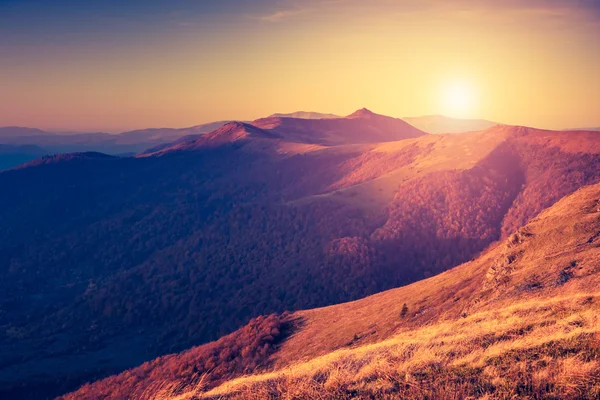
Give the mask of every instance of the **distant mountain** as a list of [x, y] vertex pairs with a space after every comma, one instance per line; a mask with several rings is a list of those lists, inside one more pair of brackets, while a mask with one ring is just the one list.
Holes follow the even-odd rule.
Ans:
[[[53, 157], [46, 162], [0, 173], [0, 273], [0, 355], [0, 398], [46, 398], [73, 390], [83, 383], [117, 373], [162, 355], [181, 351], [231, 333], [261, 315], [319, 307], [353, 300], [432, 276], [475, 257], [498, 239], [507, 238], [548, 206], [584, 185], [600, 182], [600, 136], [595, 132], [556, 132], [504, 125], [461, 135], [428, 135], [400, 120], [361, 110], [347, 117], [329, 120], [273, 119], [227, 124], [210, 133], [143, 157], [123, 158], [84, 154]], [[203, 367], [211, 371], [240, 354], [244, 361], [232, 370], [240, 372], [260, 363], [294, 327], [283, 317], [256, 320], [239, 336], [245, 345], [229, 348], [211, 347]], [[381, 337], [367, 328], [330, 338], [331, 343], [359, 343], [365, 337]], [[428, 309], [405, 298], [411, 312], [417, 309], [426, 320]], [[318, 343], [302, 341], [307, 351], [321, 348]], [[442, 296], [443, 292], [428, 293], [420, 287], [419, 296]], [[402, 305], [382, 307], [399, 315]], [[188, 371], [187, 366], [177, 365], [171, 372]], [[234, 336], [224, 343], [238, 343]], [[445, 293], [449, 305], [455, 299]], [[450, 290], [461, 298], [467, 294]]]
[[13, 126], [7, 127], [0, 127], [0, 141], [3, 141], [5, 139], [16, 139], [24, 137], [49, 136], [53, 136], [53, 133], [34, 128], [17, 127]]
[[567, 129], [564, 131], [572, 131], [576, 130], [587, 131], [600, 131], [600, 127], [596, 127], [594, 128], [581, 128]]
[[336, 118], [340, 118], [340, 116], [332, 114], [313, 112], [297, 111], [299, 112], [287, 113], [277, 113], [270, 116], [267, 118], [289, 118], [310, 119], [323, 119]]
[[599, 378], [597, 365], [600, 330], [597, 320], [599, 311], [600, 259], [600, 185], [586, 187], [563, 199], [500, 243], [491, 247], [478, 257], [441, 275], [353, 302], [322, 308], [257, 318], [239, 330], [214, 342], [149, 362], [137, 368], [84, 387], [61, 400], [92, 400], [100, 398], [205, 399], [292, 398], [320, 399], [349, 398], [393, 398], [412, 399], [445, 398], [450, 393], [457, 398], [534, 398], [597, 399]]
[[38, 146], [30, 145], [12, 145], [0, 144], [0, 170], [8, 169], [20, 164], [30, 161], [48, 154], [48, 151]]
[[257, 120], [251, 123], [257, 127], [277, 133], [283, 138], [288, 141], [313, 144], [328, 145], [361, 144], [394, 141], [410, 138], [415, 138], [426, 134], [399, 119], [376, 114], [366, 109], [362, 109], [346, 117], [323, 119], [307, 119], [274, 117]]
[[138, 156], [157, 155], [162, 155], [177, 152], [183, 152], [198, 151], [204, 149], [226, 145], [231, 145], [240, 146], [246, 143], [256, 144], [261, 139], [268, 140], [265, 144], [267, 148], [272, 148], [276, 147], [276, 143], [271, 140], [276, 139], [282, 139], [277, 133], [262, 129], [248, 123], [240, 122], [230, 122], [210, 133], [186, 140], [175, 142], [169, 146], [166, 146], [155, 152], [146, 151]]
[[499, 124], [491, 121], [476, 119], [458, 119], [437, 115], [429, 115], [431, 116], [413, 117], [409, 117], [403, 118], [404, 121], [428, 133], [432, 134], [455, 133], [459, 133], [484, 130]]
[[118, 144], [131, 144], [156, 140], [160, 141], [169, 140], [177, 140], [184, 136], [195, 135], [199, 135], [211, 132], [230, 121], [218, 121], [186, 128], [177, 129], [173, 128], [155, 128], [139, 130], [124, 132], [118, 135]]
[[263, 143], [263, 150], [267, 147], [278, 147], [283, 143], [284, 147], [292, 143], [309, 145], [328, 146], [386, 142], [418, 137], [426, 134], [401, 120], [375, 114], [365, 108], [347, 117], [313, 120], [309, 119], [282, 117], [272, 117], [260, 119], [250, 123], [240, 122], [231, 122], [208, 134], [185, 141], [180, 140], [169, 146], [158, 146], [155, 151], [146, 151], [142, 155], [157, 153], [163, 154], [174, 151], [187, 151], [241, 141], [245, 142], [251, 139], [268, 139], [272, 142]]
[[82, 152], [78, 153], [66, 153], [41, 157], [23, 164], [14, 169], [21, 169], [35, 167], [42, 165], [55, 164], [76, 160], [79, 161], [104, 160], [109, 160], [117, 157], [101, 153], [95, 152]]
[[138, 156], [143, 156], [156, 153], [169, 148], [173, 148], [180, 144], [193, 141], [198, 138], [202, 136], [202, 134], [192, 134], [183, 136], [171, 142], [164, 143], [147, 149], [139, 153]]
[[[44, 147], [44, 154], [83, 152], [101, 152], [114, 155], [129, 153], [135, 154], [151, 148], [159, 148], [171, 143], [181, 141], [185, 136], [189, 139], [213, 131], [228, 121], [219, 121], [187, 128], [176, 129], [172, 128], [154, 128], [124, 132], [120, 134], [96, 133], [70, 133], [66, 134], [46, 132], [38, 129], [11, 127], [0, 128], [0, 143], [13, 146], [22, 146], [27, 145]], [[0, 164], [7, 168], [18, 165], [20, 159], [0, 154]], [[22, 158], [27, 161], [28, 157]]]

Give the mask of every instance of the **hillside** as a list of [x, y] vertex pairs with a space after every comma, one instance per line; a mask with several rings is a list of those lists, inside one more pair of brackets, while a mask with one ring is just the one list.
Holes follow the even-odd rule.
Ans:
[[[260, 315], [313, 308], [354, 300], [440, 273], [477, 255], [494, 241], [507, 236], [554, 202], [584, 185], [600, 182], [600, 136], [594, 132], [557, 132], [507, 126], [461, 135], [424, 135], [391, 142], [355, 142], [372, 136], [334, 135], [350, 143], [332, 146], [330, 131], [317, 129], [308, 141], [292, 141], [298, 132], [235, 122], [178, 147], [137, 158], [60, 156], [38, 165], [0, 173], [0, 187], [7, 188], [0, 200], [0, 241], [0, 354], [0, 397], [43, 399], [75, 389], [82, 383], [122, 371], [162, 355], [176, 352], [227, 335]], [[390, 138], [398, 134], [397, 121], [362, 111], [342, 121], [359, 133], [358, 127], [391, 124]]]
[[0, 127], [0, 146], [22, 149], [33, 146], [43, 148], [43, 153], [35, 152], [18, 153], [20, 156], [0, 151], [0, 169], [7, 169], [41, 156], [51, 154], [93, 152], [101, 152], [113, 155], [119, 155], [129, 153], [138, 153], [154, 147], [156, 151], [174, 142], [180, 141], [186, 136], [190, 139], [217, 129], [229, 121], [222, 121], [205, 124], [187, 128], [176, 129], [172, 128], [145, 129], [125, 132], [119, 134], [97, 133], [55, 133], [31, 128], [9, 127]]
[[0, 170], [8, 169], [17, 165], [30, 161], [48, 154], [46, 150], [38, 146], [30, 145], [10, 145], [0, 144]]
[[494, 122], [480, 119], [462, 119], [452, 118], [440, 115], [427, 115], [429, 116], [415, 117], [405, 117], [403, 120], [421, 130], [431, 134], [458, 133], [463, 133], [488, 129], [499, 124]]
[[51, 133], [39, 129], [22, 127], [11, 126], [7, 127], [0, 127], [0, 140], [5, 141], [3, 140], [22, 137], [39, 136], [47, 136], [54, 135]]
[[195, 151], [208, 148], [234, 144], [238, 142], [256, 141], [261, 139], [270, 140], [279, 139], [283, 138], [279, 134], [266, 130], [260, 128], [248, 123], [238, 122], [230, 122], [211, 132], [191, 140], [178, 143], [160, 150], [157, 154], [165, 154], [173, 152], [184, 152]]
[[298, 112], [286, 113], [277, 113], [273, 114], [268, 118], [291, 118], [312, 119], [317, 119], [336, 118], [340, 118], [340, 116], [334, 114], [314, 112], [296, 111]]
[[260, 128], [274, 132], [278, 134], [287, 141], [326, 145], [342, 145], [387, 142], [413, 138], [425, 135], [425, 133], [401, 120], [377, 114], [365, 109], [361, 109], [346, 117], [318, 119], [284, 118], [274, 117], [257, 120], [251, 123]]
[[329, 307], [258, 319], [235, 333], [216, 342], [153, 361], [138, 368], [82, 388], [63, 399], [130, 398], [161, 399], [219, 398], [225, 399], [302, 398], [310, 399], [381, 398], [514, 398], [596, 399], [600, 394], [600, 197], [600, 185], [586, 187], [563, 199], [503, 241], [491, 247], [476, 259], [429, 279], [353, 302]]
[[590, 128], [577, 128], [565, 129], [571, 131], [577, 130], [588, 131], [600, 131], [600, 127], [592, 127]]

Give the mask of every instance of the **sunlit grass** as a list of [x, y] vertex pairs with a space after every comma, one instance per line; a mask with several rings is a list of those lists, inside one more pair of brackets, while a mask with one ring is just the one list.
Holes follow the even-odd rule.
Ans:
[[[271, 373], [247, 376], [230, 381], [206, 393], [199, 388], [189, 388], [184, 394], [169, 397], [169, 388], [155, 392], [155, 398], [187, 399], [196, 397], [260, 399], [265, 398], [298, 398], [321, 399], [374, 397], [384, 398], [391, 393], [399, 393], [409, 398], [458, 398], [475, 394], [486, 399], [504, 398], [527, 393], [531, 396], [557, 396], [561, 398], [591, 398], [600, 394], [600, 353], [598, 332], [600, 328], [598, 300], [599, 293], [579, 293], [569, 298], [536, 299], [497, 310], [480, 312], [458, 320], [441, 322], [399, 334], [382, 342], [355, 348], [338, 350], [308, 362], [298, 363]], [[454, 397], [438, 397], [443, 393], [455, 393]]]

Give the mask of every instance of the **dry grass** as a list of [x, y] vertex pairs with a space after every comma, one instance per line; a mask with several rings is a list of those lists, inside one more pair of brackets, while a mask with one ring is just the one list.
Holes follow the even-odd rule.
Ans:
[[195, 398], [226, 399], [347, 399], [370, 398], [452, 399], [475, 398], [483, 399], [528, 398], [597, 399], [600, 394], [600, 291], [567, 298], [556, 298], [549, 301], [536, 299], [497, 310], [476, 313], [458, 320], [441, 322], [403, 333], [382, 342], [351, 349], [339, 350], [307, 362], [298, 363], [271, 373], [243, 377], [226, 383], [206, 393], [192, 389], [177, 396], [170, 396], [169, 388], [155, 393], [155, 399], [190, 399]]

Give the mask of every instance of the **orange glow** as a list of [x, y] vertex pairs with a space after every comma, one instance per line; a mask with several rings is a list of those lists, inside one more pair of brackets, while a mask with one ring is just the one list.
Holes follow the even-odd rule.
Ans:
[[452, 117], [459, 117], [473, 115], [473, 112], [477, 105], [478, 101], [475, 90], [472, 86], [465, 82], [456, 81], [448, 83], [443, 89], [441, 96], [441, 103], [440, 108], [445, 115]]
[[[444, 114], [555, 129], [600, 125], [598, 98], [600, 91], [600, 25], [596, 16], [568, 10], [557, 16], [544, 9], [525, 10], [439, 7], [409, 11], [398, 9], [395, 2], [380, 0], [366, 6], [353, 1], [305, 2], [311, 6], [291, 12], [279, 9], [262, 16], [244, 14], [214, 22], [219, 28], [204, 29], [201, 25], [180, 27], [169, 35], [148, 38], [140, 43], [115, 44], [105, 48], [90, 42], [84, 48], [58, 47], [43, 50], [10, 48], [14, 57], [3, 58], [0, 69], [0, 125], [17, 125], [56, 129], [116, 131], [137, 128], [166, 126], [180, 127], [224, 119], [252, 119], [278, 112], [305, 110], [328, 112], [344, 115], [364, 106], [380, 113], [399, 117], [432, 114]], [[447, 85], [453, 85], [454, 76], [466, 79], [464, 95], [474, 97], [456, 108], [440, 99]]]

